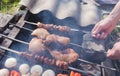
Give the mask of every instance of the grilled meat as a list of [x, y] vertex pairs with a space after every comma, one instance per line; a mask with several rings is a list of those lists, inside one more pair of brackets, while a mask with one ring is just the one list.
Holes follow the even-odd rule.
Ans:
[[46, 64], [53, 65], [65, 70], [68, 69], [69, 63], [64, 61], [52, 59], [47, 58], [47, 57], [35, 55], [34, 58], [34, 60], [39, 61]]
[[56, 58], [54, 59], [64, 61], [70, 63], [71, 63], [75, 61], [76, 61], [79, 56], [73, 49], [69, 48], [66, 49], [62, 51], [60, 50], [49, 50], [49, 51], [53, 58]]
[[62, 36], [52, 34], [47, 36], [45, 41], [44, 41], [46, 45], [50, 45], [51, 43], [55, 43], [56, 45], [59, 44], [65, 46], [70, 42], [70, 38]]
[[43, 28], [47, 30], [57, 30], [61, 32], [70, 32], [70, 28], [66, 26], [59, 26], [51, 24], [43, 24], [39, 22], [38, 23], [37, 25], [39, 28]]
[[45, 49], [44, 45], [42, 41], [42, 39], [34, 38], [30, 41], [29, 46], [29, 51], [33, 53], [43, 52]]
[[43, 39], [47, 39], [46, 38], [49, 34], [50, 33], [46, 30], [42, 28], [38, 28], [34, 30], [31, 35], [36, 36], [39, 38], [45, 40]]

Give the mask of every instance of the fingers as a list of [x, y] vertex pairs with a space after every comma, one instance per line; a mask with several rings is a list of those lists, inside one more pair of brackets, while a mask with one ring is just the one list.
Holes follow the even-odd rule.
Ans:
[[103, 27], [98, 24], [100, 23], [96, 24], [91, 33], [93, 37], [101, 39], [105, 39], [107, 37], [108, 33], [107, 34], [104, 30], [103, 32]]
[[112, 50], [109, 49], [107, 53], [107, 57], [111, 59], [120, 59], [120, 54], [119, 56], [120, 52], [116, 52], [119, 50], [110, 49]]
[[91, 33], [93, 37], [95, 37], [99, 36], [99, 33], [101, 29], [99, 25], [99, 24], [100, 23], [96, 24], [94, 28], [93, 28]]
[[41, 27], [41, 23], [39, 21], [37, 24], [37, 27]]
[[114, 51], [113, 51], [109, 49], [107, 53], [107, 57], [111, 59], [114, 59]]

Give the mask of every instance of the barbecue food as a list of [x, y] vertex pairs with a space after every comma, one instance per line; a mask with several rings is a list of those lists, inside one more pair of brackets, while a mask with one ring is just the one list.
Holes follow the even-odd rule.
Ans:
[[41, 39], [35, 38], [34, 38], [30, 41], [29, 46], [29, 51], [33, 53], [43, 52], [45, 49], [45, 48]]
[[9, 76], [9, 72], [10, 73], [8, 69], [4, 68], [0, 70], [0, 76]]
[[79, 56], [73, 49], [69, 48], [66, 49], [62, 51], [60, 50], [49, 50], [49, 51], [53, 58], [56, 58], [54, 59], [59, 60], [64, 61], [70, 63], [76, 61]]
[[49, 69], [45, 71], [44, 71], [42, 75], [43, 76], [55, 76], [55, 72], [53, 70]]
[[38, 21], [37, 25], [39, 28], [43, 28], [47, 30], [57, 30], [61, 32], [70, 32], [70, 28], [66, 26], [59, 26], [51, 24], [43, 24], [39, 22]]
[[3, 65], [7, 68], [11, 68], [16, 66], [17, 65], [17, 61], [16, 58], [9, 58], [5, 61], [5, 65]]
[[47, 58], [47, 57], [35, 55], [34, 58], [36, 61], [39, 61], [45, 64], [54, 65], [62, 69], [66, 69], [64, 70], [68, 69], [69, 62], [68, 64], [67, 62], [58, 60], [52, 59]]
[[[47, 36], [45, 41], [44, 41], [46, 45], [51, 45], [51, 43], [55, 43], [55, 45], [59, 44], [65, 46], [70, 42], [70, 38], [62, 36], [52, 34]], [[55, 46], [54, 45], [54, 47], [55, 47]]]
[[28, 64], [21, 64], [19, 68], [19, 73], [20, 71], [21, 75], [27, 74], [30, 68]]
[[10, 74], [10, 76], [21, 76], [20, 73], [15, 70], [12, 70]]
[[38, 28], [34, 30], [31, 35], [36, 36], [39, 38], [45, 40], [43, 39], [47, 39], [46, 38], [49, 34], [50, 33], [46, 30], [42, 28]]
[[40, 76], [42, 73], [43, 72], [43, 68], [39, 65], [36, 65], [32, 66], [32, 67], [30, 71], [31, 71], [31, 76]]

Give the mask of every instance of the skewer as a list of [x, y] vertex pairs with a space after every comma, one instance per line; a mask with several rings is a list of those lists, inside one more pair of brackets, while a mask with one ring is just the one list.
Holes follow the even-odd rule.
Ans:
[[[102, 68], [108, 69], [114, 71], [118, 71], [119, 72], [117, 69], [108, 67], [98, 64], [87, 61], [79, 58], [77, 60], [84, 62], [89, 64], [98, 66]], [[1, 49], [6, 50], [8, 51], [19, 55], [23, 55], [24, 53], [13, 50], [3, 46], [0, 46]], [[70, 69], [72, 67], [67, 67]], [[29, 54], [29, 56], [33, 56], [31, 55]], [[76, 67], [75, 69], [77, 70]], [[28, 56], [28, 58], [29, 58], [29, 57]], [[80, 70], [79, 71], [80, 73]]]
[[[25, 53], [19, 52], [15, 50], [7, 48], [8, 47], [0, 46], [1, 49], [6, 50], [13, 53], [23, 56], [21, 55], [25, 55]], [[92, 74], [93, 76], [93, 74], [87, 71], [85, 71], [75, 68], [69, 66], [66, 68], [72, 70], [83, 73], [84, 74]], [[33, 56], [33, 55], [28, 54], [31, 56]], [[40, 55], [39, 58], [40, 60]], [[38, 56], [37, 55], [37, 57], [38, 57]], [[32, 58], [33, 58], [34, 57], [32, 57]], [[32, 59], [31, 58], [31, 60], [32, 60]], [[42, 61], [42, 60], [41, 59], [41, 61]], [[54, 62], [54, 64], [55, 64], [55, 63]], [[65, 65], [65, 67], [66, 67], [66, 66]]]
[[18, 28], [21, 29], [23, 29], [31, 32], [34, 31], [25, 27], [21, 27], [16, 25], [17, 24], [10, 23], [9, 24], [13, 25]]
[[[86, 62], [86, 63], [92, 64], [92, 65], [96, 65], [103, 68], [106, 68], [107, 69], [113, 70], [116, 71], [116, 69], [104, 66], [81, 59], [78, 59], [79, 61]], [[2, 34], [0, 34], [2, 36], [11, 40], [13, 40], [24, 44], [27, 44], [28, 45], [29, 43], [28, 42], [24, 42], [25, 41], [18, 40], [7, 36]], [[70, 45], [74, 45], [79, 47], [82, 48], [82, 46], [74, 43], [69, 43]], [[23, 27], [18, 27], [29, 31], [34, 31], [29, 29], [31, 29], [23, 28]], [[13, 52], [17, 54], [20, 54], [17, 52], [16, 51], [12, 51]], [[99, 51], [96, 51], [97, 52], [99, 53]], [[104, 52], [106, 54], [106, 52]], [[32, 23], [35, 24], [35, 23]], [[10, 50], [11, 51], [11, 50]], [[94, 50], [95, 51], [95, 50]]]
[[[25, 27], [16, 26], [17, 28], [26, 30], [31, 32], [34, 31]], [[85, 49], [86, 48], [84, 48], [80, 45], [73, 43], [69, 43], [69, 45], [77, 46], [77, 47]], [[106, 57], [107, 52], [101, 51], [103, 52], [94, 50], [93, 51], [97, 53], [103, 53]], [[14, 40], [24, 44], [25, 42], [25, 44], [29, 44], [29, 43], [18, 40]], [[28, 21], [26, 22], [34, 25], [38, 25], [36, 23], [30, 22], [29, 23]], [[12, 25], [17, 25], [15, 24], [14, 24]], [[11, 22], [10, 24], [12, 24]]]
[[[67, 26], [60, 26], [65, 28], [66, 29], [62, 30], [63, 31], [66, 32], [72, 32], [70, 31], [76, 32], [89, 33], [90, 33], [90, 32], [82, 30], [71, 28]], [[48, 26], [47, 24], [42, 24], [41, 22], [41, 25], [39, 27], [46, 29], [53, 29], [57, 30], [61, 31], [61, 30], [60, 30], [61, 28], [60, 27], [56, 25], [52, 25], [52, 24]], [[23, 21], [26, 23], [38, 26], [37, 23], [27, 21]]]
[[[72, 45], [85, 49], [87, 48], [83, 48], [81, 45], [73, 43], [68, 43], [71, 45]], [[100, 51], [93, 50], [94, 51], [97, 53], [104, 53], [106, 56], [107, 52], [103, 51], [102, 52]]]
[[29, 43], [16, 39], [15, 39], [11, 37], [5, 36], [7, 35], [0, 34], [0, 36], [1, 36], [8, 39], [13, 40], [17, 42], [18, 42], [28, 45]]
[[102, 68], [108, 69], [114, 71], [120, 71], [114, 68], [107, 67], [102, 65], [90, 62], [79, 58], [78, 60], [92, 65], [95, 65]]

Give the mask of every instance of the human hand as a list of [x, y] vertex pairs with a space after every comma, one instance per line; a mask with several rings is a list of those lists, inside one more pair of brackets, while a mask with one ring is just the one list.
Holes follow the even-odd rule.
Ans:
[[93, 37], [101, 39], [105, 39], [108, 35], [108, 34], [112, 32], [112, 31], [115, 27], [116, 23], [112, 18], [108, 17], [106, 17], [106, 18], [97, 23], [94, 28], [93, 28], [91, 33]]
[[108, 50], [107, 55], [108, 58], [113, 59], [120, 59], [120, 42], [118, 42], [114, 44], [113, 48]]

